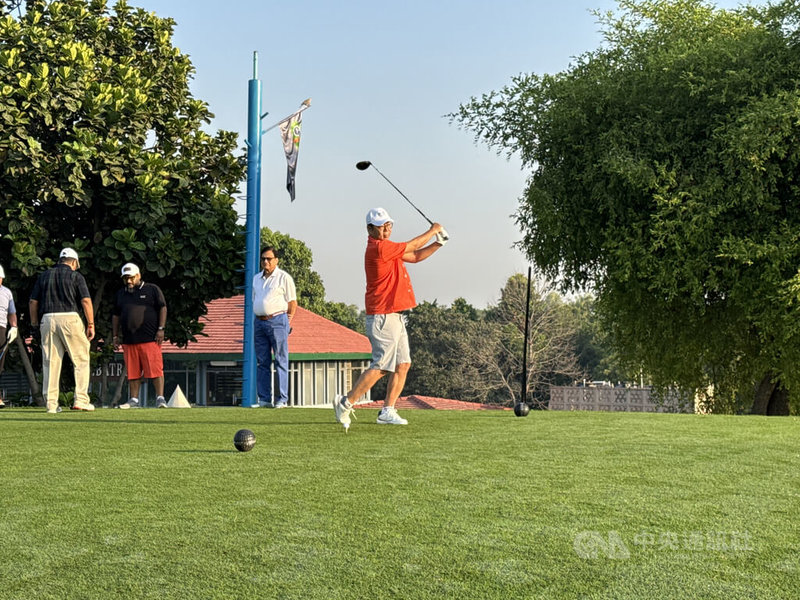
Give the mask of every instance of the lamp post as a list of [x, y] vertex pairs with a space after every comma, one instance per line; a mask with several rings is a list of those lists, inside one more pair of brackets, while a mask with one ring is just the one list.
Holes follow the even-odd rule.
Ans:
[[252, 281], [260, 267], [259, 263], [260, 239], [261, 141], [261, 119], [266, 115], [261, 115], [261, 82], [257, 78], [258, 56], [253, 52], [253, 77], [248, 83], [247, 165], [246, 238], [244, 297], [244, 320], [242, 398], [242, 407], [258, 407], [256, 379], [256, 371], [257, 367], [254, 344], [254, 318], [251, 287]]
[[[246, 239], [244, 295], [242, 407], [258, 407], [257, 386], [257, 361], [254, 344], [254, 312], [252, 300], [252, 281], [261, 268], [260, 261], [260, 247], [261, 169], [262, 135], [280, 125], [282, 121], [264, 130], [261, 129], [261, 122], [268, 113], [261, 114], [262, 101], [261, 82], [257, 79], [258, 61], [257, 52], [253, 52], [253, 77], [248, 83], [247, 165], [246, 212]], [[302, 102], [296, 114], [305, 110], [310, 106], [312, 99], [308, 98]]]

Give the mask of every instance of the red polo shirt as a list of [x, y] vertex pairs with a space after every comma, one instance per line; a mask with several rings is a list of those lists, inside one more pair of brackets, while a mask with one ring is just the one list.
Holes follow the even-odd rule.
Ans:
[[402, 259], [406, 247], [406, 243], [401, 243], [369, 237], [365, 255], [366, 290], [365, 299], [366, 314], [385, 314], [407, 310], [416, 307], [416, 302], [410, 279]]

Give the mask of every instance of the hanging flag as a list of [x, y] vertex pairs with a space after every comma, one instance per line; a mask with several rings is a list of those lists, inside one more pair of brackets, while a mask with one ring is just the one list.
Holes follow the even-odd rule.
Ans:
[[287, 172], [287, 188], [292, 202], [295, 198], [295, 176], [301, 131], [302, 110], [295, 113], [283, 121], [279, 123], [279, 127], [281, 134], [288, 167]]

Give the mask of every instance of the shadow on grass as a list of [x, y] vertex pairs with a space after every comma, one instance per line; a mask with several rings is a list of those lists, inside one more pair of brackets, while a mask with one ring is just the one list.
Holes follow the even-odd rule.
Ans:
[[[39, 418], [33, 417], [15, 417], [3, 419], [5, 421], [14, 421], [36, 423], [44, 423], [48, 422], [52, 423], [69, 424], [106, 424], [110, 423], [121, 424], [142, 424], [165, 425], [174, 425], [185, 424], [185, 421], [166, 421], [160, 420], [156, 421], [144, 420], [123, 420], [99, 419], [74, 415], [75, 419], [67, 416], [49, 415], [43, 415]], [[230, 424], [226, 422], [220, 423], [208, 423], [213, 424]]]
[[[123, 419], [94, 418], [83, 413], [79, 414], [75, 413], [52, 415], [40, 412], [41, 416], [19, 417], [10, 417], [1, 419], [5, 421], [12, 421], [34, 423], [86, 424], [125, 424], [164, 425], [187, 425], [187, 420], [156, 420], [129, 418]], [[296, 421], [258, 421], [257, 426], [285, 426], [308, 425], [322, 425], [319, 421], [300, 420]], [[195, 421], [190, 423], [198, 425], [220, 425], [241, 426], [248, 419], [232, 419], [223, 421]]]
[[215, 454], [245, 454], [244, 452], [240, 452], [236, 450], [223, 450], [174, 450], [171, 452], [178, 453], [206, 454], [210, 453]]

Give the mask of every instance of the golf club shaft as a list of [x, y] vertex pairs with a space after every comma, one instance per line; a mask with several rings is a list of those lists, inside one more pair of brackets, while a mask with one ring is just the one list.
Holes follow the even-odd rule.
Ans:
[[433, 223], [413, 202], [378, 169], [373, 163], [371, 166], [408, 202], [411, 206], [417, 210], [430, 225], [433, 225]]

